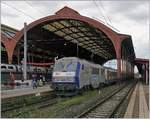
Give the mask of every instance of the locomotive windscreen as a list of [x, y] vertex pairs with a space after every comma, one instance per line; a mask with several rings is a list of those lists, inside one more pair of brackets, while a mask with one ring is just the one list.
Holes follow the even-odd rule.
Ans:
[[74, 82], [75, 78], [74, 78], [76, 73], [77, 63], [78, 62], [72, 59], [60, 59], [62, 60], [57, 60], [57, 61], [54, 66], [53, 77], [53, 82]]
[[77, 63], [77, 62], [71, 59], [67, 59], [63, 60], [60, 60], [56, 62], [54, 67], [54, 71], [58, 71], [61, 72], [59, 71], [64, 72], [73, 72], [71, 71], [75, 72], [76, 71]]

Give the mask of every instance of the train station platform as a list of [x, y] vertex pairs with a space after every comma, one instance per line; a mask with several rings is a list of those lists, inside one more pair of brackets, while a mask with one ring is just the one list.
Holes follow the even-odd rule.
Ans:
[[1, 99], [3, 99], [8, 98], [21, 96], [26, 95], [34, 94], [46, 92], [48, 91], [52, 91], [52, 90], [49, 85], [47, 85], [42, 87], [38, 87], [35, 89], [31, 88], [33, 87], [29, 88], [19, 89], [13, 90], [9, 90], [1, 91]]
[[136, 86], [131, 96], [126, 112], [124, 117], [127, 118], [149, 118], [149, 86], [144, 84], [143, 83], [139, 81]]

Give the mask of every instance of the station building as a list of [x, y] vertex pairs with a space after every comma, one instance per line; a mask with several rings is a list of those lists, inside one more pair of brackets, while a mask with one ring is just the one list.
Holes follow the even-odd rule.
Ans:
[[[59, 10], [53, 15], [42, 18], [35, 21], [27, 25], [27, 45], [28, 53], [27, 62], [39, 62], [44, 63], [49, 62], [53, 62], [55, 57], [66, 57], [73, 56], [86, 59], [102, 65], [106, 62], [113, 59], [117, 59], [117, 68], [119, 77], [127, 76], [133, 77], [134, 73], [134, 65], [136, 64], [142, 74], [142, 67], [136, 59], [135, 61], [136, 55], [135, 57], [134, 47], [132, 42], [132, 38], [130, 35], [118, 33], [110, 28], [104, 24], [94, 19], [81, 15], [76, 11], [70, 8], [65, 6], [65, 7]], [[5, 25], [1, 25], [1, 42], [2, 46], [1, 50], [2, 54], [2, 63], [17, 64], [21, 64], [23, 57], [23, 44], [24, 28], [20, 30], [15, 29]], [[149, 62], [145, 65], [147, 70], [149, 66]], [[147, 71], [145, 77], [149, 77]]]

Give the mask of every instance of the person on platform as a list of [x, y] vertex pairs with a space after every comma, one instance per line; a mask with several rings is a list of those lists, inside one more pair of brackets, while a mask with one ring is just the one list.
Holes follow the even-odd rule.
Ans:
[[36, 76], [33, 74], [32, 79], [33, 77], [32, 81], [32, 85], [33, 89], [38, 87], [37, 86]]
[[45, 76], [42, 76], [42, 81], [44, 86], [46, 82]]

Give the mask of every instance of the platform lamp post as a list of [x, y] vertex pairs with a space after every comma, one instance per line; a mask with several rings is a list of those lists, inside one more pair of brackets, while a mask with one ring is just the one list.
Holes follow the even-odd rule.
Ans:
[[79, 56], [78, 51], [79, 53], [79, 44], [77, 43], [80, 43], [76, 40], [74, 40], [74, 43], [76, 43], [76, 46], [77, 50], [76, 48], [77, 52], [76, 50], [77, 54], [77, 58]]
[[28, 24], [24, 23], [24, 53], [23, 66], [23, 77], [24, 79], [22, 80], [27, 80], [27, 28], [26, 30], [27, 25]]

